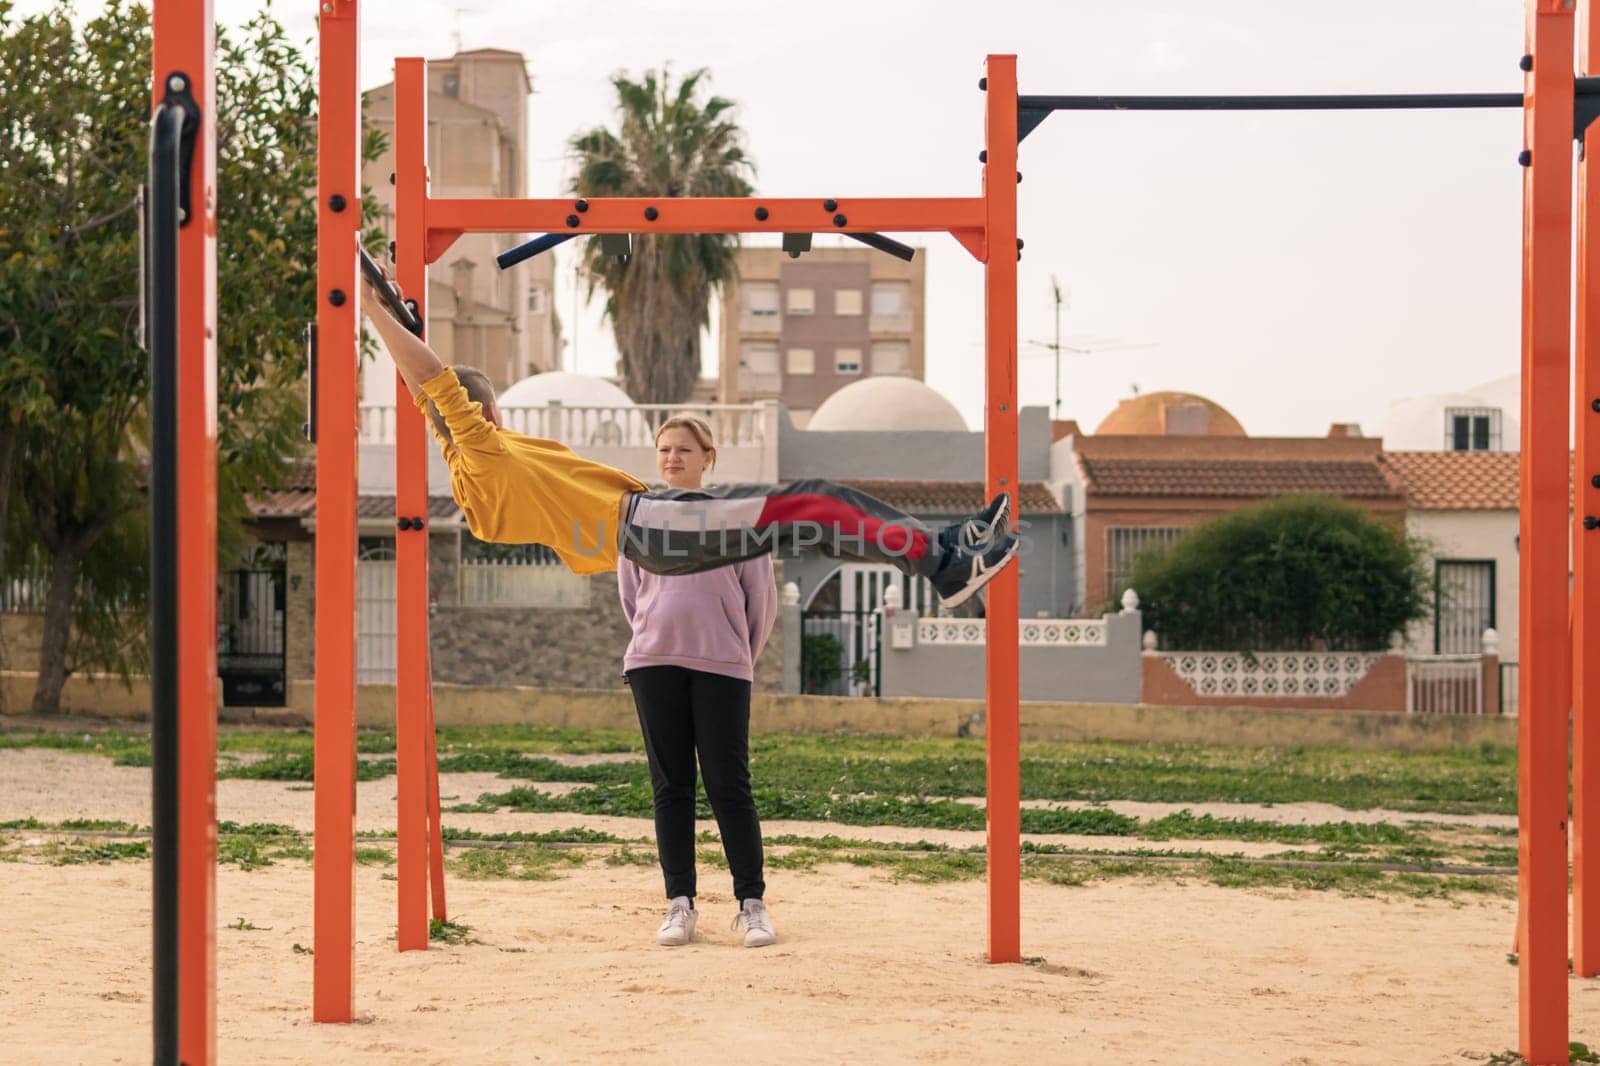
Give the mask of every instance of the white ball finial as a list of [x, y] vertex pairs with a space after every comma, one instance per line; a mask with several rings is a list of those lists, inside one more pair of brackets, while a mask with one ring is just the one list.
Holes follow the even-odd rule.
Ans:
[[1158, 646], [1158, 638], [1156, 633], [1152, 630], [1148, 630], [1143, 633], [1142, 642], [1143, 650], [1147, 652], [1153, 652], [1157, 650]]
[[800, 598], [799, 586], [796, 582], [791, 581], [784, 584], [782, 592], [782, 604], [787, 606], [798, 605]]
[[897, 610], [901, 608], [902, 604], [902, 593], [898, 584], [892, 584], [885, 590], [883, 602], [885, 608], [892, 610]]
[[1124, 613], [1130, 613], [1137, 610], [1140, 604], [1140, 600], [1135, 590], [1130, 587], [1123, 594], [1121, 598], [1122, 609]]
[[1482, 635], [1482, 651], [1485, 656], [1498, 656], [1500, 641], [1497, 630], [1491, 627], [1485, 629]]

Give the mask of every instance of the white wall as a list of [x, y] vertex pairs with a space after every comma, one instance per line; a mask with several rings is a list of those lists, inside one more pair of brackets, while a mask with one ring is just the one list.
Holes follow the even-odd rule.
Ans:
[[[1519, 591], [1519, 559], [1516, 542], [1519, 529], [1517, 512], [1513, 510], [1493, 511], [1432, 511], [1412, 510], [1407, 512], [1407, 530], [1411, 535], [1428, 541], [1434, 558], [1495, 561], [1496, 629], [1500, 638], [1500, 658], [1506, 662], [1518, 661]], [[1428, 619], [1415, 625], [1409, 633], [1407, 651], [1412, 654], [1432, 654], [1434, 647], [1434, 624], [1431, 615]]]
[[1414, 451], [1445, 451], [1445, 409], [1455, 407], [1500, 408], [1502, 421], [1501, 450], [1517, 450], [1520, 446], [1520, 377], [1513, 375], [1469, 388], [1461, 392], [1402, 398], [1390, 404], [1378, 429], [1387, 450]]

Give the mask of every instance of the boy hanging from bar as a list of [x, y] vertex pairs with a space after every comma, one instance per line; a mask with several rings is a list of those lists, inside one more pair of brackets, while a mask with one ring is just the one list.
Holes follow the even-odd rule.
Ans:
[[1017, 554], [1020, 536], [1007, 528], [1011, 497], [1003, 493], [971, 517], [936, 532], [872, 496], [831, 482], [811, 478], [781, 485], [737, 484], [694, 490], [652, 490], [624, 471], [582, 458], [560, 442], [533, 438], [505, 429], [489, 378], [474, 367], [446, 367], [433, 350], [392, 315], [390, 303], [399, 304], [397, 289], [385, 292], [363, 275], [363, 306], [417, 404], [426, 414], [451, 472], [451, 492], [474, 536], [487, 542], [546, 544], [576, 574], [614, 571], [620, 553], [648, 572], [667, 575], [701, 572], [762, 554], [815, 546], [833, 555], [892, 565], [904, 572], [928, 578], [947, 608], [961, 604], [990, 580]]

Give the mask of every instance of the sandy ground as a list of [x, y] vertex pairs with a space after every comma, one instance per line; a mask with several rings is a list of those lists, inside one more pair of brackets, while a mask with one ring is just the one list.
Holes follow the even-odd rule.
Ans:
[[[1023, 952], [1034, 965], [990, 966], [983, 961], [986, 895], [982, 882], [892, 883], [884, 871], [843, 866], [771, 873], [768, 892], [781, 940], [772, 949], [743, 950], [727, 927], [733, 908], [724, 872], [703, 871], [698, 942], [680, 950], [654, 946], [661, 883], [654, 867], [587, 864], [548, 882], [449, 881], [450, 912], [481, 942], [399, 955], [391, 941], [395, 886], [382, 867], [358, 867], [357, 1025], [310, 1023], [311, 960], [293, 947], [312, 944], [310, 865], [282, 862], [250, 872], [218, 871], [218, 1056], [223, 1063], [863, 1062], [1408, 1064], [1477, 1062], [1516, 1043], [1516, 969], [1505, 962], [1516, 906], [1508, 900], [1451, 902], [1349, 898], [1325, 892], [1248, 892], [1195, 883], [1126, 879], [1075, 887], [1023, 882]], [[149, 866], [140, 863], [94, 866], [0, 865], [7, 903], [0, 945], [0, 1060], [10, 1063], [139, 1063], [149, 1059]], [[0, 819], [93, 817], [148, 822], [149, 772], [82, 755], [0, 751]], [[223, 781], [218, 792], [221, 818], [311, 826], [311, 794], [271, 782]], [[488, 829], [553, 828], [584, 824], [635, 837], [650, 832], [643, 820], [507, 814], [448, 816], [449, 823]], [[791, 823], [767, 830], [969, 843], [981, 835]], [[1600, 1035], [1600, 982], [1573, 982], [1573, 1038]], [[393, 780], [362, 783], [358, 801], [363, 829], [392, 825]], [[466, 800], [508, 784], [489, 775], [447, 775], [442, 792]], [[1104, 847], [1106, 838], [1050, 838]]]
[[[400, 955], [388, 939], [395, 889], [374, 867], [358, 870], [357, 1025], [329, 1026], [309, 1022], [311, 960], [292, 948], [310, 942], [311, 872], [304, 864], [281, 864], [247, 873], [224, 867], [218, 880], [218, 1024], [220, 1061], [227, 1063], [864, 1062], [1408, 1064], [1475, 1062], [1516, 1042], [1515, 971], [1504, 958], [1514, 907], [1503, 901], [1465, 905], [1350, 899], [1323, 893], [1263, 894], [1161, 882], [1117, 881], [1080, 889], [1024, 883], [1024, 952], [1043, 964], [993, 967], [981, 961], [985, 891], [981, 883], [897, 884], [851, 866], [778, 875], [768, 894], [782, 939], [772, 949], [743, 950], [725, 926], [733, 905], [725, 892], [705, 892], [697, 943], [678, 950], [653, 946], [659, 884], [653, 868], [586, 865], [553, 882], [450, 882], [451, 910], [483, 943]], [[0, 946], [0, 1045], [14, 1064], [148, 1062], [148, 867], [119, 866], [6, 866], [8, 932]], [[1574, 983], [1574, 1033], [1593, 1032], [1600, 1013], [1600, 984]], [[257, 930], [225, 928], [242, 917]]]

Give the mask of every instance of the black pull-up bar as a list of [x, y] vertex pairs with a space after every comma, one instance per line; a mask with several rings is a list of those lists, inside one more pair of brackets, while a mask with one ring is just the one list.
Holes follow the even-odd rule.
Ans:
[[[1494, 93], [1297, 94], [1151, 95], [1018, 95], [1018, 141], [1024, 138], [1053, 112], [1063, 110], [1174, 111], [1395, 110], [1486, 109], [1523, 107], [1526, 100], [1521, 92]], [[1579, 77], [1574, 80], [1577, 109], [1575, 136], [1581, 137], [1590, 122], [1600, 115], [1600, 77]]]
[[413, 306], [402, 300], [398, 291], [383, 271], [366, 250], [358, 249], [362, 273], [378, 292], [386, 307], [405, 328], [416, 336], [422, 337], [423, 325]]
[[499, 269], [504, 270], [544, 252], [554, 248], [576, 236], [576, 233], [549, 233], [533, 239], [499, 254], [495, 259]]
[[[533, 239], [499, 254], [495, 259], [499, 269], [504, 270], [560, 245], [578, 235], [574, 233], [549, 233]], [[915, 254], [915, 248], [878, 233], [862, 233], [846, 232], [844, 236], [906, 261], [911, 261]], [[802, 235], [785, 234], [784, 248], [794, 256], [810, 248], [810, 234], [806, 233], [803, 242], [794, 242], [790, 238]], [[605, 247], [608, 254], [628, 254], [619, 243], [616, 247]], [[601, 234], [602, 243], [619, 235]]]
[[179, 821], [178, 536], [177, 460], [178, 454], [179, 260], [178, 233], [187, 220], [182, 190], [189, 167], [184, 144], [194, 142], [187, 129], [191, 114], [198, 115], [184, 74], [174, 73], [150, 123], [147, 194], [144, 217], [143, 293], [151, 382], [150, 421], [150, 670], [151, 684], [153, 964], [152, 1023], [154, 1062], [175, 1064], [179, 1059]]

